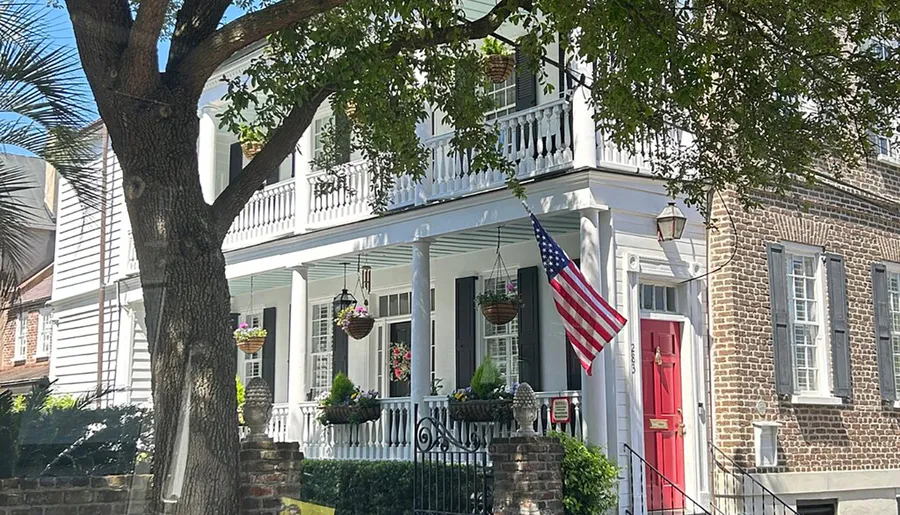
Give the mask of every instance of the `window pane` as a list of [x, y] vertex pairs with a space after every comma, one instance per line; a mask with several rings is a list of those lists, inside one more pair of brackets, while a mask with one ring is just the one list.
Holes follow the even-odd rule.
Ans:
[[379, 296], [379, 301], [378, 316], [388, 316], [388, 296]]
[[395, 294], [389, 296], [389, 316], [397, 316], [399, 313], [399, 301], [398, 296]]
[[676, 302], [675, 298], [676, 290], [674, 287], [666, 287], [666, 307], [667, 311], [674, 312], [676, 311]]
[[399, 310], [400, 314], [407, 314], [411, 313], [410, 306], [410, 298], [409, 293], [404, 292], [399, 295]]

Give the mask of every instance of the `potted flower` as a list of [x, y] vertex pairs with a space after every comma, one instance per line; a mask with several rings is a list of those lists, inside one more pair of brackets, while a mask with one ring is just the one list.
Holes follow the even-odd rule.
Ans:
[[494, 325], [504, 325], [510, 322], [515, 318], [522, 303], [521, 299], [515, 290], [515, 286], [512, 282], [508, 282], [503, 291], [492, 290], [483, 292], [476, 297], [476, 302], [485, 318]]
[[400, 382], [409, 380], [410, 376], [411, 356], [411, 352], [407, 344], [400, 342], [391, 342], [390, 345], [389, 365], [390, 369], [390, 381]]
[[266, 329], [259, 327], [251, 327], [246, 323], [240, 323], [238, 327], [234, 332], [234, 338], [238, 348], [247, 354], [253, 354], [257, 352], [263, 347], [267, 333]]
[[374, 325], [375, 319], [368, 311], [365, 306], [350, 306], [340, 311], [337, 315], [335, 320], [335, 324], [343, 329], [345, 333], [357, 340], [364, 338], [370, 333]]
[[485, 55], [485, 71], [490, 81], [497, 84], [505, 83], [508, 80], [515, 68], [515, 59], [510, 53], [508, 49], [505, 45], [495, 38], [487, 37], [483, 41], [482, 51]]
[[512, 413], [512, 401], [518, 384], [509, 387], [504, 381], [497, 366], [488, 358], [478, 368], [472, 378], [471, 386], [453, 391], [449, 396], [448, 415], [453, 420], [471, 422], [508, 422], [513, 420]]
[[248, 159], [253, 159], [264, 146], [264, 139], [258, 131], [248, 127], [240, 127], [239, 139], [244, 156]]
[[330, 394], [320, 399], [319, 404], [320, 414], [318, 418], [319, 422], [325, 425], [359, 424], [379, 419], [381, 414], [381, 410], [378, 401], [379, 393], [373, 390], [363, 391], [357, 386], [343, 373], [340, 373], [334, 378]]

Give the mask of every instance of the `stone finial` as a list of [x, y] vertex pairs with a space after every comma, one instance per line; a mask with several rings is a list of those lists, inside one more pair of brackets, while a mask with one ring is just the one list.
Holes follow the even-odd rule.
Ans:
[[273, 403], [270, 388], [266, 381], [260, 377], [255, 377], [248, 382], [245, 391], [245, 402], [243, 408], [244, 419], [247, 425], [250, 429], [250, 433], [247, 438], [248, 441], [267, 441], [269, 438], [266, 433], [267, 427], [271, 416]]
[[513, 403], [513, 416], [519, 425], [518, 436], [536, 436], [533, 425], [538, 415], [538, 408], [535, 394], [529, 383], [520, 383], [514, 396]]

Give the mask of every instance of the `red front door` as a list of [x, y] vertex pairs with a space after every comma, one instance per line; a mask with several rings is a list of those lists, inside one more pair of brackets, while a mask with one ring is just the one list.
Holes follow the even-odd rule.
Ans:
[[652, 320], [641, 320], [641, 360], [642, 368], [645, 456], [648, 466], [645, 473], [649, 511], [681, 509], [685, 506], [683, 496], [673, 485], [684, 491], [684, 461], [683, 420], [681, 380], [681, 358], [680, 323], [676, 322]]

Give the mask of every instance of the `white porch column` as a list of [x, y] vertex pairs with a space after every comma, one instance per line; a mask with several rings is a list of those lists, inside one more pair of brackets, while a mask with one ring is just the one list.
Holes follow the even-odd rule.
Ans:
[[305, 400], [306, 383], [305, 379], [306, 369], [307, 344], [308, 294], [308, 266], [292, 266], [291, 299], [288, 370], [288, 400], [289, 406], [288, 441], [301, 441], [302, 420], [299, 403]]
[[[589, 104], [590, 94], [590, 89], [581, 85], [576, 85], [572, 93], [573, 149], [573, 169], [577, 170], [583, 167], [597, 167], [596, 128], [594, 117], [594, 108]], [[579, 58], [573, 61], [576, 73], [575, 81], [580, 81], [582, 74], [586, 77], [585, 82], [590, 83], [592, 73], [589, 65]]]
[[309, 179], [312, 169], [311, 165], [312, 153], [312, 124], [304, 133], [300, 139], [294, 154], [295, 207], [295, 234], [305, 233], [307, 229], [311, 204], [311, 191]]
[[204, 201], [209, 204], [213, 203], [217, 195], [216, 186], [216, 174], [215, 159], [216, 149], [215, 145], [216, 135], [216, 123], [212, 112], [208, 108], [203, 108], [200, 113], [198, 147], [198, 165], [201, 185]]
[[[599, 214], [600, 260], [600, 269], [602, 273], [602, 289], [598, 291], [608, 303], [618, 310], [616, 280], [617, 276], [616, 260], [615, 234], [611, 210], [607, 210]], [[615, 336], [606, 346], [602, 353], [605, 370], [605, 381], [607, 396], [606, 408], [607, 454], [613, 463], [617, 463], [618, 436], [617, 425], [618, 421], [616, 395], [617, 397], [616, 381], [617, 377], [616, 360], [619, 350], [618, 336]]]
[[412, 342], [411, 349], [412, 353], [411, 372], [411, 402], [419, 404], [420, 410], [424, 409], [423, 402], [430, 390], [430, 351], [431, 329], [430, 292], [431, 287], [430, 268], [430, 240], [424, 239], [413, 242], [412, 259], [412, 289], [411, 324]]
[[[587, 432], [585, 436], [588, 442], [605, 447], [608, 445], [607, 421], [607, 392], [605, 358], [610, 352], [610, 348], [606, 348], [595, 358], [592, 370], [593, 376], [588, 376], [584, 371], [582, 378], [582, 399], [583, 416], [587, 424]], [[581, 209], [580, 232], [580, 268], [587, 281], [599, 292], [603, 293], [601, 266], [599, 217], [599, 210], [595, 208]]]

